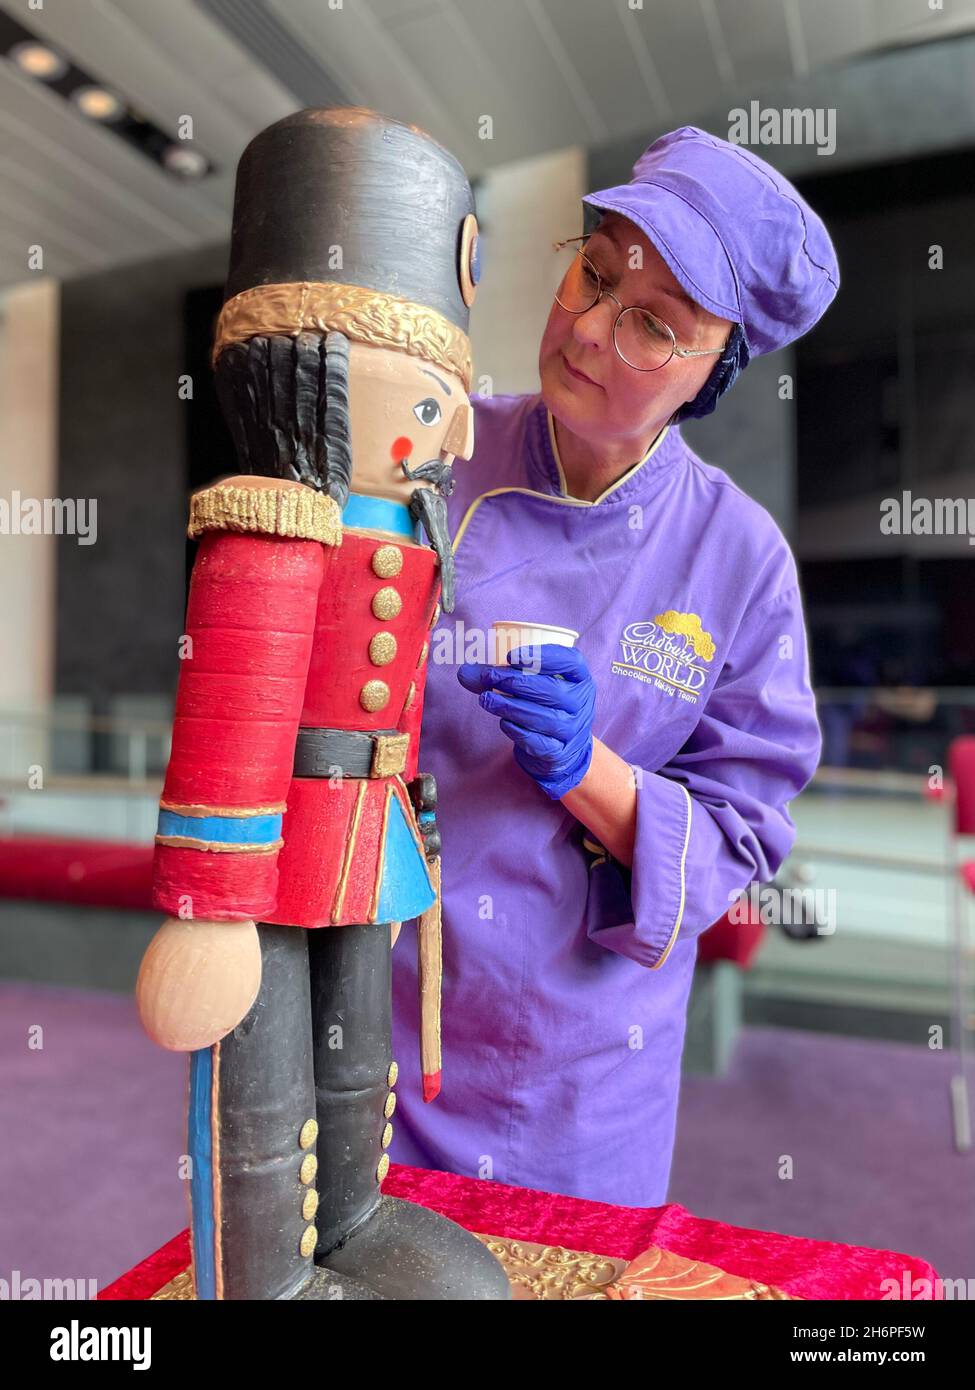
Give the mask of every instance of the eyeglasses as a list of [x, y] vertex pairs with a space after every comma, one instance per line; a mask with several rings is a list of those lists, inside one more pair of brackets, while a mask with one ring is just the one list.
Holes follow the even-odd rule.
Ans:
[[[626, 307], [603, 283], [601, 275], [580, 247], [573, 255], [554, 297], [560, 306], [570, 313], [582, 314], [599, 302], [604, 294], [609, 296], [620, 309], [613, 326], [613, 340], [617, 353], [629, 365], [639, 371], [654, 371], [666, 366], [673, 356], [688, 358], [718, 354], [724, 351], [724, 347], [694, 350], [679, 347], [674, 333], [666, 323], [645, 309], [634, 306]], [[562, 253], [576, 242], [587, 242], [589, 236], [580, 236], [552, 244], [556, 253]]]

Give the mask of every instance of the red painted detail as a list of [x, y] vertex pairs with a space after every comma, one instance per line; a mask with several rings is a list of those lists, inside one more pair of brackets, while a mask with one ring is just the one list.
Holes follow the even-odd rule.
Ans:
[[[181, 662], [170, 759], [162, 799], [170, 804], [249, 809], [285, 803], [291, 779], [295, 742], [312, 646], [316, 610], [326, 550], [318, 541], [213, 531], [202, 538], [192, 577], [186, 623], [188, 657]], [[174, 915], [231, 919], [261, 918], [273, 905], [277, 890], [277, 852], [216, 852], [157, 845], [154, 861], [153, 905]]]
[[[279, 858], [279, 885], [276, 906], [262, 918], [268, 922], [312, 928], [364, 923], [373, 920], [373, 904], [382, 867], [380, 856], [387, 791], [398, 800], [422, 852], [422, 844], [409, 798], [398, 778], [373, 779], [293, 779], [284, 820], [284, 845]], [[349, 852], [344, 892], [338, 899], [357, 802], [360, 806], [354, 841]]]
[[277, 852], [253, 853], [213, 852], [157, 844], [155, 852], [152, 901], [155, 908], [169, 915], [197, 919], [226, 920], [265, 920], [276, 899], [278, 885]]

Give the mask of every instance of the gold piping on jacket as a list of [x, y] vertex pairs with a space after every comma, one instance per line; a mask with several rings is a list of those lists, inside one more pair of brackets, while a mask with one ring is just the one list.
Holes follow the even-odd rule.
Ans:
[[251, 287], [225, 302], [219, 316], [212, 355], [213, 366], [227, 346], [255, 337], [275, 335], [296, 336], [306, 330], [323, 334], [336, 329], [355, 341], [386, 348], [398, 348], [429, 361], [460, 377], [467, 392], [473, 375], [469, 336], [439, 312], [401, 297], [355, 285], [332, 282], [291, 282]]
[[157, 845], [170, 847], [185, 848], [209, 852], [224, 853], [266, 854], [278, 851], [283, 845], [283, 838], [279, 838], [273, 842], [256, 844], [248, 843], [235, 843], [219, 841], [210, 841], [193, 837], [175, 835], [171, 836], [157, 834], [154, 838]]
[[380, 836], [377, 866], [369, 917], [370, 922], [375, 923], [377, 913], [385, 859], [386, 839], [390, 808], [390, 803], [393, 793], [391, 781], [386, 787]]
[[343, 906], [352, 859], [362, 811], [362, 806], [366, 791], [367, 781], [363, 779], [359, 784], [346, 847], [346, 852], [332, 913], [332, 920], [333, 924], [337, 923]]
[[283, 814], [286, 809], [286, 802], [281, 802], [271, 805], [245, 808], [220, 806], [216, 807], [200, 804], [188, 804], [169, 801], [162, 799], [160, 803], [160, 809], [184, 816], [202, 818], [214, 817], [227, 818], [247, 818], [266, 815]]
[[547, 422], [550, 444], [557, 468], [561, 485], [567, 500], [573, 500], [581, 505], [592, 506], [597, 505], [604, 499], [630, 479], [653, 455], [662, 443], [670, 429], [670, 425], [664, 426], [643, 457], [591, 502], [585, 499], [575, 499], [569, 498], [566, 480], [557, 443], [553, 417], [551, 411], [546, 410]]
[[680, 861], [680, 896], [676, 920], [669, 940], [659, 960], [649, 968], [653, 970], [659, 969], [666, 960], [677, 937], [682, 920], [685, 903], [685, 863], [689, 842], [693, 801], [687, 789], [682, 783], [677, 783], [685, 795], [687, 806], [687, 817], [684, 840]]
[[[456, 555], [468, 523], [479, 505], [488, 498], [506, 493], [520, 493], [563, 505], [585, 508], [596, 506], [633, 476], [638, 469], [652, 457], [668, 434], [670, 427], [666, 425], [643, 458], [593, 501], [546, 493], [524, 486], [504, 486], [486, 491], [474, 499], [468, 507], [453, 539], [452, 548]], [[565, 479], [555, 440], [551, 412], [547, 412], [550, 439], [562, 486], [566, 487]]]
[[461, 522], [453, 539], [452, 548], [456, 555], [468, 524], [474, 513], [483, 501], [491, 497], [507, 493], [520, 493], [564, 505], [582, 507], [587, 507], [594, 504], [576, 499], [555, 496], [520, 486], [503, 486], [481, 494], [471, 502]]
[[192, 539], [210, 530], [226, 530], [311, 539], [329, 545], [340, 545], [342, 532], [341, 511], [335, 499], [306, 486], [284, 487], [240, 486], [233, 482], [216, 484], [191, 496], [187, 534]]

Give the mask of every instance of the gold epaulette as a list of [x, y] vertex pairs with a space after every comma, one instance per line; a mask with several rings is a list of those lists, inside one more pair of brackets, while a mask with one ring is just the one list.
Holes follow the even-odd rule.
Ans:
[[225, 530], [316, 540], [327, 545], [340, 545], [342, 536], [341, 511], [335, 499], [302, 484], [285, 480], [262, 480], [258, 486], [250, 477], [245, 475], [229, 479], [199, 491], [192, 496], [187, 534], [194, 539], [206, 531]]

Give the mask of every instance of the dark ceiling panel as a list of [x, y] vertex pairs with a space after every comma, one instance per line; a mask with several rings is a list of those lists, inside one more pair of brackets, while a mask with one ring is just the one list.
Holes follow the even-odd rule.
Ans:
[[305, 106], [349, 105], [349, 99], [332, 77], [298, 41], [284, 28], [262, 0], [196, 0], [197, 6], [222, 27], [261, 65], [265, 68]]

